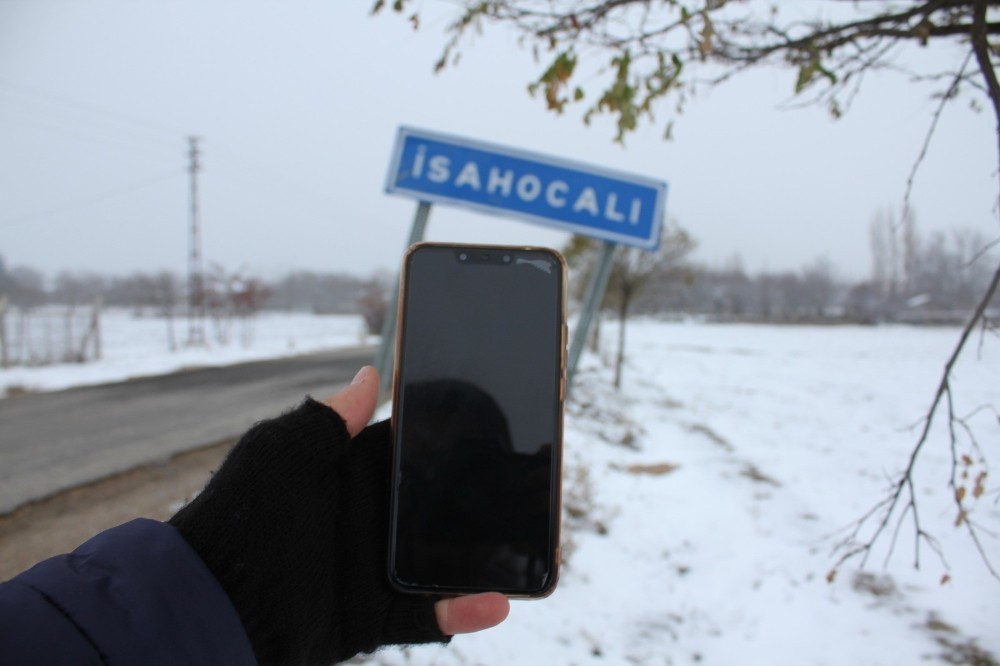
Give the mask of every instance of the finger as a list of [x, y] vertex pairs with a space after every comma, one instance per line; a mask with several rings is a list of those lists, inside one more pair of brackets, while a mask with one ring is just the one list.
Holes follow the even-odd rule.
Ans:
[[497, 626], [509, 615], [509, 601], [505, 596], [499, 593], [492, 592], [441, 600], [434, 605], [439, 628], [443, 634], [450, 635], [474, 632]]
[[375, 368], [371, 366], [363, 366], [349, 385], [335, 395], [327, 399], [323, 402], [336, 411], [345, 422], [348, 433], [353, 438], [367, 425], [375, 411], [379, 389], [379, 376]]

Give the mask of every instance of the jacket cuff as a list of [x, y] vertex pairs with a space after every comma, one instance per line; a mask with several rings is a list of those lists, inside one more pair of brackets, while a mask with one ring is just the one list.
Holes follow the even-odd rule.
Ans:
[[153, 520], [139, 519], [101, 533], [69, 554], [48, 559], [10, 581], [33, 589], [74, 624], [81, 635], [97, 649], [107, 663], [178, 664], [228, 664], [253, 666], [256, 662], [247, 635], [228, 596], [195, 551], [174, 527]]

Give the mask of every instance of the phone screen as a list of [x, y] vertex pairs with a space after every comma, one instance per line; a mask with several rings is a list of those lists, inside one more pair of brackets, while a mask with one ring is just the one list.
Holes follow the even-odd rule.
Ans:
[[399, 588], [417, 591], [456, 592], [497, 591], [516, 596], [543, 596], [555, 583], [558, 555], [564, 347], [564, 262], [552, 250], [493, 247], [419, 245], [410, 250], [403, 265], [394, 408], [394, 473], [390, 560], [390, 577]]

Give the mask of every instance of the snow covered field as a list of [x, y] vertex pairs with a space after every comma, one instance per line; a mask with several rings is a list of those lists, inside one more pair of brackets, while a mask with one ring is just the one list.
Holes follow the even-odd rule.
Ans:
[[33, 367], [14, 367], [0, 371], [0, 397], [10, 390], [52, 390], [170, 372], [183, 368], [223, 365], [313, 352], [327, 349], [349, 347], [378, 340], [367, 336], [361, 316], [263, 312], [248, 321], [232, 320], [227, 323], [221, 345], [218, 328], [209, 320], [205, 322], [204, 329], [207, 346], [187, 347], [188, 321], [177, 317], [173, 323], [173, 333], [178, 349], [171, 352], [167, 319], [154, 316], [136, 316], [127, 309], [107, 309], [101, 317], [102, 359], [96, 362]]
[[[946, 487], [950, 456], [937, 436], [921, 467], [920, 507], [923, 524], [940, 539], [951, 567], [951, 582], [940, 585], [944, 567], [924, 546], [921, 572], [912, 570], [912, 534], [906, 525], [887, 571], [877, 556], [863, 575], [849, 565], [830, 583], [825, 579], [834, 562], [830, 550], [847, 526], [883, 497], [887, 475], [900, 470], [917, 435], [912, 426], [925, 411], [958, 331], [953, 329], [786, 327], [645, 322], [630, 325], [626, 387], [620, 394], [610, 388], [612, 373], [601, 358], [588, 357], [567, 413], [565, 503], [587, 514], [569, 521], [570, 558], [555, 594], [543, 601], [515, 602], [508, 622], [489, 632], [456, 638], [450, 647], [382, 651], [371, 660], [383, 664], [788, 664], [829, 665], [954, 663], [989, 664], [973, 660], [978, 648], [1000, 656], [1000, 586], [972, 551], [964, 532], [953, 527], [955, 512]], [[962, 415], [984, 402], [1000, 405], [996, 343], [961, 364], [954, 387]], [[995, 413], [972, 419], [984, 451], [997, 459], [998, 425]], [[975, 518], [997, 533], [1000, 517], [995, 489], [978, 502]], [[985, 542], [996, 563], [1000, 558], [997, 538]]]
[[[882, 548], [862, 574], [849, 562], [830, 584], [826, 578], [836, 560], [831, 551], [849, 525], [882, 498], [891, 477], [904, 465], [944, 364], [958, 336], [957, 329], [889, 327], [787, 327], [644, 321], [630, 323], [624, 389], [611, 389], [611, 326], [604, 327], [608, 346], [600, 355], [585, 355], [567, 411], [565, 451], [566, 563], [557, 592], [544, 601], [514, 602], [510, 619], [495, 630], [456, 638], [448, 648], [385, 649], [368, 659], [380, 664], [785, 664], [826, 665], [947, 663], [991, 664], [982, 654], [1000, 657], [1000, 582], [990, 576], [962, 530], [954, 527], [956, 512], [947, 484], [952, 461], [940, 426], [926, 449], [917, 480], [921, 523], [940, 540], [949, 568], [924, 545], [919, 572], [913, 569], [913, 532], [906, 522], [887, 569]], [[254, 325], [252, 346], [168, 353], [162, 319], [126, 320], [105, 324], [105, 360], [88, 365], [0, 371], [0, 394], [8, 387], [49, 389], [199, 365], [357, 345], [363, 332], [360, 318], [263, 314]], [[957, 412], [964, 416], [985, 403], [1000, 405], [1000, 344], [988, 339], [979, 351], [973, 343], [957, 369], [953, 385]], [[1000, 465], [1000, 428], [995, 411], [981, 410], [969, 419], [984, 453]], [[972, 518], [994, 534], [1000, 532], [1000, 497], [987, 477], [987, 492], [975, 503]], [[983, 533], [985, 550], [1000, 564], [1000, 539]], [[979, 454], [963, 445], [977, 471]]]

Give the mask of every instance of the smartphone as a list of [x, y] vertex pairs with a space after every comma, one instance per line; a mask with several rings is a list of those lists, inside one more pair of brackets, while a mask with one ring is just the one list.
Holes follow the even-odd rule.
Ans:
[[400, 275], [399, 324], [395, 359], [389, 577], [398, 590], [455, 595], [495, 590], [512, 597], [542, 597], [553, 591], [558, 574], [563, 410], [565, 387], [565, 262], [557, 251], [541, 248], [420, 243], [407, 250]]

